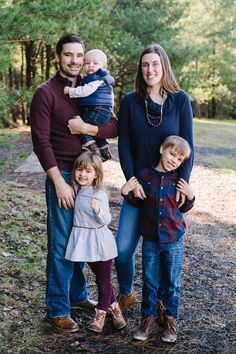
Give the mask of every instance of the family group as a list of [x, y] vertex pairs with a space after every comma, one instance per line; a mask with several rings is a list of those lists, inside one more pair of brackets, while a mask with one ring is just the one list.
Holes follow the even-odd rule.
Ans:
[[[134, 288], [135, 263], [134, 256], [138, 241], [142, 236], [142, 296], [140, 325], [133, 334], [135, 340], [146, 341], [158, 324], [163, 328], [161, 340], [165, 342], [175, 342], [177, 338], [177, 321], [180, 298], [180, 281], [183, 261], [185, 225], [183, 214], [193, 207], [195, 198], [193, 189], [189, 183], [194, 153], [193, 146], [192, 111], [189, 98], [179, 85], [173, 73], [168, 55], [161, 45], [155, 43], [146, 47], [140, 55], [136, 76], [134, 91], [124, 94], [119, 106], [117, 118], [114, 112], [114, 98], [113, 87], [115, 80], [109, 73], [107, 56], [101, 49], [85, 50], [84, 43], [78, 35], [70, 34], [60, 38], [56, 46], [55, 58], [59, 68], [55, 75], [36, 89], [31, 103], [30, 118], [33, 148], [46, 174], [47, 232], [47, 257], [46, 276], [47, 280], [45, 301], [47, 310], [45, 319], [53, 329], [62, 333], [71, 333], [79, 330], [78, 324], [71, 316], [71, 309], [85, 309], [93, 311], [93, 316], [87, 330], [102, 333], [107, 313], [111, 315], [114, 327], [120, 330], [128, 324], [123, 314], [125, 309], [136, 301], [137, 294]], [[119, 160], [126, 180], [120, 191], [123, 199], [120, 214], [117, 234], [113, 235], [108, 226], [112, 219], [109, 207], [109, 200], [104, 181], [103, 162], [113, 159], [107, 139], [118, 137]], [[83, 269], [86, 263], [94, 274], [98, 292], [97, 302], [89, 298], [85, 275]], [[118, 293], [116, 295], [111, 278], [113, 259], [117, 278]]]

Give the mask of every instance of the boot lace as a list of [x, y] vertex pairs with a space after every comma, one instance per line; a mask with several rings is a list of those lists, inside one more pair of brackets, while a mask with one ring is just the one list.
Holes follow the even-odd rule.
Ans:
[[95, 317], [93, 322], [95, 323], [96, 322], [100, 324], [102, 323], [104, 318], [104, 314], [100, 312], [96, 312]]

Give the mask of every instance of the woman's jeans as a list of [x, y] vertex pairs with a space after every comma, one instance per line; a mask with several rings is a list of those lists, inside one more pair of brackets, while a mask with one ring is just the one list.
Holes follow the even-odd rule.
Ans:
[[[53, 182], [48, 178], [46, 178], [46, 187], [47, 217], [48, 248], [46, 272], [47, 281], [46, 294], [46, 303], [48, 315], [50, 317], [70, 316], [70, 305], [85, 301], [87, 298], [87, 294], [86, 281], [82, 271], [84, 263], [74, 263], [64, 258], [67, 244], [72, 227], [73, 219], [73, 208], [66, 209], [58, 207], [58, 202]], [[71, 173], [66, 171], [60, 171], [62, 176], [69, 185], [71, 182]]]
[[179, 241], [170, 243], [162, 243], [146, 241], [144, 239], [142, 249], [143, 280], [142, 307], [142, 317], [157, 317], [156, 307], [158, 294], [157, 294], [158, 290], [161, 290], [161, 299], [166, 309], [165, 314], [176, 318], [178, 317], [178, 311], [180, 296], [180, 279], [182, 267], [183, 255], [184, 250], [183, 241]]
[[138, 228], [139, 208], [129, 205], [127, 201], [124, 199], [122, 206], [120, 214], [118, 230], [116, 240], [118, 251], [118, 256], [115, 260], [115, 263], [117, 274], [120, 292], [121, 294], [128, 295], [131, 293], [133, 285], [134, 271], [135, 268], [134, 263], [134, 253], [138, 243], [140, 236]]

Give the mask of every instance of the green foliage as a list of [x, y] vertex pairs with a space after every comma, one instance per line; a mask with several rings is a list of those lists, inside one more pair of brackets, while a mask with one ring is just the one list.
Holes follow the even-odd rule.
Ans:
[[236, 53], [235, 49], [236, 33], [234, 24], [236, 20], [236, 3], [231, 1], [211, 0], [195, 0], [190, 2], [189, 12], [189, 16], [182, 19], [183, 26], [188, 30], [181, 33], [180, 40], [183, 47], [187, 44], [188, 52], [186, 65], [182, 67], [181, 82], [187, 86], [192, 99], [199, 104], [206, 103], [215, 100], [225, 114], [229, 113], [230, 107], [235, 101], [236, 67], [235, 68]]
[[[110, 71], [116, 80], [115, 92], [118, 102], [122, 94], [133, 89], [134, 79], [140, 53], [149, 43], [156, 42], [164, 46], [169, 56], [175, 73], [182, 87], [190, 96], [194, 104], [201, 108], [204, 115], [212, 110], [208, 108], [214, 104], [219, 115], [234, 115], [234, 109], [236, 101], [236, 49], [236, 32], [235, 28], [236, 18], [236, 3], [229, 0], [168, 0], [164, 1], [156, 0], [89, 0], [84, 1], [70, 0], [66, 2], [61, 0], [7, 0], [0, 3], [0, 58], [1, 62], [0, 75], [3, 79], [3, 83], [0, 89], [0, 97], [1, 121], [6, 121], [10, 115], [12, 105], [19, 101], [21, 106], [24, 101], [28, 106], [35, 87], [46, 79], [45, 74], [46, 65], [50, 66], [49, 75], [53, 75], [56, 70], [53, 59], [53, 52], [58, 38], [65, 33], [79, 33], [84, 40], [87, 49], [98, 47], [102, 49], [107, 53]], [[51, 52], [46, 59], [46, 45], [51, 45]], [[30, 60], [26, 63], [26, 49], [30, 50]], [[13, 69], [10, 79], [9, 68]]]
[[9, 97], [6, 91], [6, 86], [2, 84], [0, 84], [0, 127], [1, 125], [5, 126], [7, 122], [8, 113], [8, 109]]

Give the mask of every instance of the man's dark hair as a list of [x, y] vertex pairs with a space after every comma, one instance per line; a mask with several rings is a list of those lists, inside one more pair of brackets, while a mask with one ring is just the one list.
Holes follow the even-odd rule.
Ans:
[[64, 44], [69, 43], [80, 43], [83, 47], [85, 50], [84, 45], [84, 43], [83, 42], [79, 36], [74, 34], [67, 34], [63, 36], [62, 36], [57, 43], [56, 48], [56, 52], [59, 56], [61, 54], [63, 47]]

